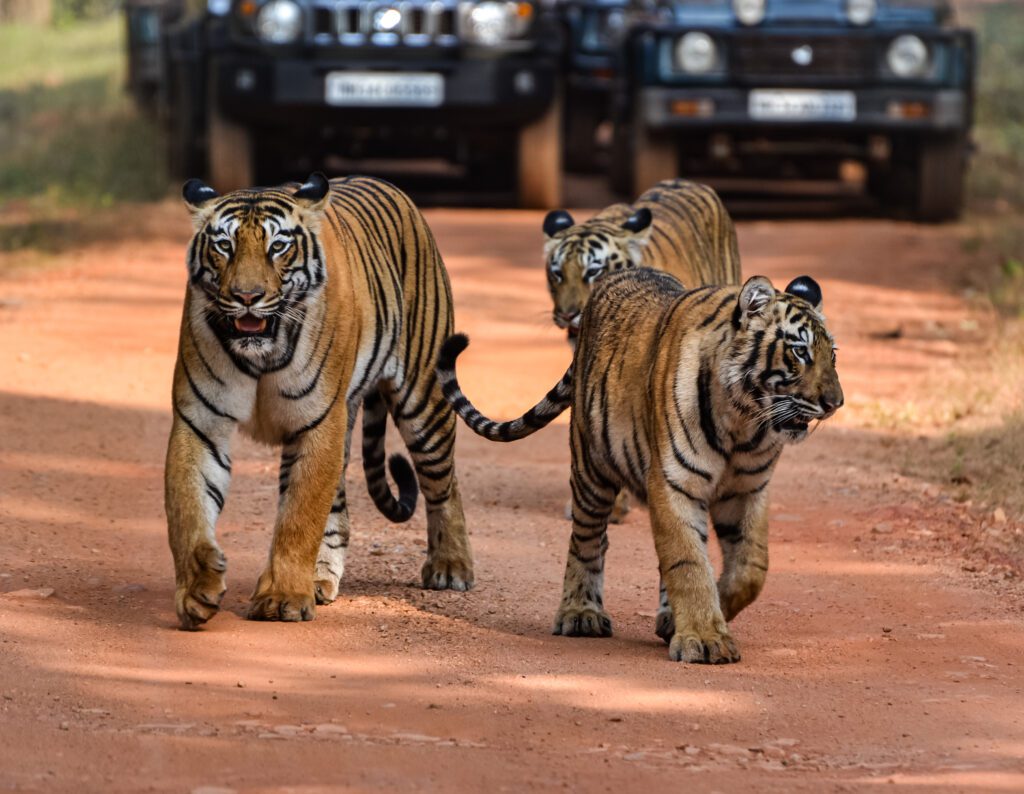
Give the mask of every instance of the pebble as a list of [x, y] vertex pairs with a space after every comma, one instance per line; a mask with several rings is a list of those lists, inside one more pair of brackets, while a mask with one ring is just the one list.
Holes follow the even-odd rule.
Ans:
[[707, 745], [707, 749], [713, 753], [735, 757], [751, 757], [752, 753], [746, 748], [740, 746], [734, 745], [715, 743]]
[[1001, 524], [1007, 523], [1007, 515], [1004, 509], [1000, 507], [1001, 508], [996, 508], [993, 512], [993, 519], [996, 523]]
[[45, 599], [54, 595], [55, 591], [53, 588], [45, 587], [41, 588], [26, 588], [8, 592], [2, 595], [12, 598], [35, 599]]
[[314, 726], [313, 733], [318, 736], [336, 736], [349, 734], [345, 726], [327, 723], [329, 724], [321, 724]]
[[881, 522], [874, 525], [871, 531], [875, 534], [891, 534], [893, 530], [893, 526], [891, 522]]

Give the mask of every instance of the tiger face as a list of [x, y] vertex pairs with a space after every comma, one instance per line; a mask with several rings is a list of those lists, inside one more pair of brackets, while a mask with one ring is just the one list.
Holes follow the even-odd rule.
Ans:
[[836, 347], [822, 315], [822, 294], [819, 285], [810, 277], [802, 276], [791, 282], [784, 292], [777, 292], [767, 278], [759, 276], [748, 280], [741, 290], [733, 319], [738, 328], [729, 354], [727, 381], [742, 390], [746, 401], [754, 401], [756, 418], [783, 437], [785, 442], [798, 442], [806, 437], [810, 422], [827, 419], [844, 404], [844, 396], [836, 370]]
[[238, 191], [222, 197], [197, 179], [186, 183], [182, 194], [192, 214], [195, 233], [188, 252], [189, 281], [198, 290], [207, 322], [231, 352], [254, 363], [265, 363], [286, 345], [289, 329], [301, 324], [305, 301], [322, 287], [327, 275], [317, 235], [330, 185], [322, 175], [315, 175], [294, 193], [280, 190], [267, 191], [253, 190]]
[[545, 217], [544, 224], [546, 269], [549, 289], [553, 303], [553, 320], [558, 327], [566, 330], [571, 343], [578, 335], [582, 312], [595, 281], [606, 273], [641, 264], [644, 246], [649, 239], [652, 216], [650, 209], [641, 208], [620, 223], [597, 218], [583, 224], [576, 225], [571, 215], [564, 210], [552, 211]]

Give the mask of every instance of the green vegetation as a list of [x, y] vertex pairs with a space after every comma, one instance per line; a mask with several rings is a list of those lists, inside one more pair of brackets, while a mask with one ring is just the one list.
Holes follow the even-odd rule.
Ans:
[[0, 226], [0, 250], [32, 245], [38, 226], [52, 232], [49, 213], [66, 208], [92, 209], [123, 201], [149, 200], [165, 195], [167, 183], [160, 140], [155, 124], [139, 116], [123, 89], [123, 22], [117, 14], [103, 19], [47, 28], [12, 26], [0, 27], [0, 141], [0, 207], [16, 202], [32, 210], [33, 221], [21, 227]]
[[976, 27], [980, 60], [977, 87], [976, 126], [975, 137], [979, 146], [970, 171], [970, 186], [973, 208], [980, 221], [982, 236], [989, 242], [984, 251], [985, 257], [994, 255], [996, 265], [989, 278], [991, 295], [997, 306], [1010, 314], [1024, 314], [1024, 167], [1024, 74], [1020, 67], [1024, 60], [1024, 15], [1018, 2], [1008, 1], [980, 7], [975, 17], [969, 20]]

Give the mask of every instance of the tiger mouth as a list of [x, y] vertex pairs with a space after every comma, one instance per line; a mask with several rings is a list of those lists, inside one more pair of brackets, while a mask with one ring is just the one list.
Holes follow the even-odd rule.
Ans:
[[783, 431], [794, 433], [798, 433], [807, 432], [809, 425], [809, 418], [798, 416], [790, 419], [784, 422], [776, 424], [776, 430]]
[[250, 313], [233, 318], [232, 325], [234, 335], [240, 338], [263, 337], [270, 337], [274, 335], [275, 317], [259, 317]]

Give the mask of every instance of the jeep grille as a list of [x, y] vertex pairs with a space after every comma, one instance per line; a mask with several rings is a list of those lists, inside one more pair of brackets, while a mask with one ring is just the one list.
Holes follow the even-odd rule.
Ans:
[[[749, 34], [734, 36], [731, 49], [732, 73], [738, 78], [805, 77], [809, 78], [864, 79], [872, 77], [876, 70], [877, 56], [870, 42], [857, 37], [811, 35], [803, 36]], [[810, 63], [800, 63], [793, 55], [794, 51], [808, 46], [812, 54]]]
[[[373, 45], [392, 46], [402, 44], [412, 46], [453, 46], [457, 44], [456, 13], [455, 5], [438, 1], [422, 3], [402, 2], [359, 2], [355, 0], [344, 0], [331, 7], [317, 9], [314, 18], [315, 38], [317, 42], [340, 43], [344, 45]], [[393, 31], [376, 30], [375, 21], [380, 13], [394, 8], [401, 13], [401, 22]]]

